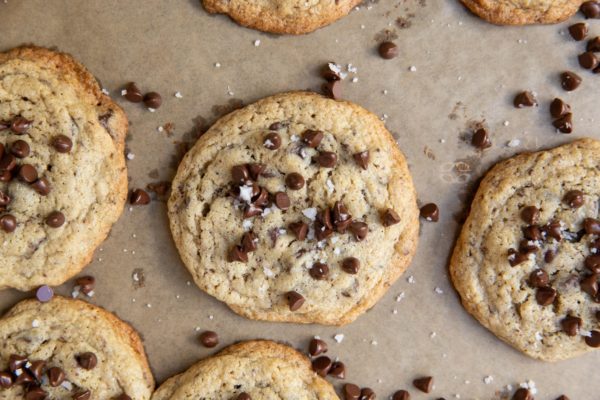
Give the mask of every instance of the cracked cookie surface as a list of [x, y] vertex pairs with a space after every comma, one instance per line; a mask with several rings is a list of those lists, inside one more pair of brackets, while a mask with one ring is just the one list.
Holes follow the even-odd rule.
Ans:
[[124, 156], [124, 139], [127, 129], [127, 120], [121, 109], [104, 94], [94, 78], [84, 67], [68, 55], [36, 47], [21, 47], [0, 54], [0, 154], [0, 197], [5, 196], [9, 200], [0, 203], [0, 288], [12, 287], [22, 290], [28, 290], [44, 284], [59, 285], [80, 271], [91, 259], [94, 250], [106, 237], [112, 225], [120, 216], [127, 194], [127, 180]]
[[209, 400], [243, 398], [239, 394], [246, 393], [252, 399], [258, 399], [339, 400], [333, 388], [327, 381], [316, 374], [312, 369], [310, 361], [303, 355], [290, 347], [270, 341], [249, 341], [230, 346], [215, 355], [199, 362], [183, 373], [169, 379], [159, 387], [152, 397], [152, 400], [179, 400], [197, 398]]
[[350, 12], [352, 8], [360, 4], [362, 0], [235, 0], [201, 0], [207, 12], [226, 14], [235, 21], [243, 26], [267, 32], [283, 34], [301, 34], [308, 33], [331, 23], [341, 18]]
[[461, 0], [471, 11], [480, 17], [492, 23], [503, 25], [548, 24], [557, 23], [567, 19], [571, 16], [576, 13], [583, 0]]
[[200, 288], [225, 303], [237, 313], [252, 319], [341, 325], [350, 322], [375, 304], [407, 267], [415, 252], [419, 226], [415, 192], [405, 160], [391, 135], [375, 115], [352, 103], [332, 100], [309, 92], [290, 92], [268, 97], [222, 118], [203, 135], [183, 159], [173, 182], [168, 208], [171, 230], [182, 259]]
[[600, 248], [599, 198], [600, 194], [600, 142], [590, 139], [583, 139], [549, 150], [519, 155], [497, 164], [484, 178], [473, 201], [470, 213], [457, 242], [450, 264], [451, 277], [466, 309], [487, 328], [500, 338], [531, 357], [549, 361], [569, 358], [600, 347], [600, 296], [597, 289], [600, 266], [600, 258], [595, 256]]

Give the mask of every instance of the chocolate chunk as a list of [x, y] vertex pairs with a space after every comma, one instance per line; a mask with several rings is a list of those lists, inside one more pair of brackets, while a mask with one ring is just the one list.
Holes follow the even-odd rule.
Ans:
[[316, 262], [316, 264], [315, 262], [311, 268], [310, 267], [309, 273], [312, 278], [316, 280], [325, 280], [327, 277], [329, 273], [329, 268], [327, 264]]
[[50, 185], [48, 181], [45, 177], [42, 177], [37, 180], [31, 184], [31, 187], [39, 194], [43, 196], [45, 196], [50, 193], [51, 189]]
[[81, 292], [87, 295], [94, 291], [95, 287], [95, 278], [91, 276], [85, 276], [77, 278], [75, 282]]
[[274, 196], [274, 202], [276, 206], [280, 209], [285, 211], [286, 210], [290, 208], [291, 202], [289, 196], [284, 192], [276, 192]]
[[332, 362], [330, 358], [326, 356], [321, 356], [314, 360], [313, 359], [312, 366], [313, 370], [321, 377], [325, 377], [331, 368], [332, 364]]
[[584, 203], [584, 194], [582, 191], [578, 190], [572, 190], [568, 192], [567, 192], [563, 199], [564, 202], [572, 208], [577, 208], [581, 207]]
[[392, 397], [392, 400], [410, 400], [410, 395], [408, 391], [404, 390], [400, 390], [396, 392], [395, 392]]
[[512, 397], [512, 400], [534, 400], [533, 396], [529, 390], [525, 388], [518, 388]]
[[282, 142], [281, 138], [279, 134], [275, 132], [269, 132], [264, 138], [263, 143], [264, 147], [270, 150], [276, 150], [280, 148], [282, 143]]
[[27, 368], [30, 373], [35, 379], [38, 383], [42, 380], [43, 376], [43, 370], [46, 365], [46, 362], [42, 360], [38, 360], [31, 362], [31, 366]]
[[4, 207], [8, 205], [9, 205], [12, 200], [10, 196], [0, 190], [0, 207]]
[[260, 175], [265, 171], [266, 167], [266, 165], [261, 163], [250, 163], [246, 165], [251, 179], [255, 181], [257, 181]]
[[597, 235], [600, 234], [600, 220], [599, 220], [592, 218], [585, 218], [583, 223], [586, 234], [593, 234]]
[[322, 85], [322, 90], [325, 95], [335, 100], [341, 99], [342, 95], [341, 81], [329, 81], [331, 82], [327, 82]]
[[216, 332], [212, 331], [206, 331], [202, 333], [201, 333], [199, 337], [199, 341], [203, 346], [208, 348], [212, 348], [218, 345], [219, 341], [218, 335]]
[[424, 377], [413, 380], [413, 385], [419, 390], [425, 393], [429, 393], [432, 389], [433, 385], [433, 377], [429, 376], [425, 377]]
[[124, 88], [126, 92], [125, 91], [124, 97], [129, 101], [135, 103], [139, 103], [143, 101], [143, 96], [140, 90], [134, 82], [129, 82]]
[[321, 142], [324, 136], [323, 132], [322, 131], [314, 130], [307, 130], [303, 132], [302, 137], [303, 142], [309, 147], [313, 148], [317, 148]]
[[69, 153], [71, 150], [73, 145], [72, 140], [68, 137], [64, 135], [59, 135], [53, 138], [53, 146], [56, 151], [60, 153]]
[[22, 368], [28, 361], [26, 357], [18, 355], [13, 354], [9, 356], [9, 367], [10, 371], [14, 373], [17, 370]]
[[596, 1], [586, 1], [581, 4], [580, 9], [580, 10], [584, 15], [587, 19], [595, 19], [600, 17], [600, 4]]
[[337, 361], [332, 363], [331, 367], [328, 373], [331, 376], [338, 379], [345, 379], [346, 370], [345, 365], [341, 362]]
[[534, 206], [527, 206], [522, 209], [521, 213], [521, 217], [523, 221], [530, 225], [534, 225], [538, 223], [540, 215], [540, 213], [538, 208]]
[[420, 208], [420, 213], [421, 217], [428, 221], [433, 222], [437, 222], [439, 219], [439, 210], [438, 206], [434, 203], [429, 203]]
[[39, 387], [30, 387], [25, 394], [24, 399], [27, 400], [44, 400], [48, 398], [48, 393], [41, 388]]
[[392, 209], [388, 209], [382, 214], [381, 218], [383, 226], [388, 227], [396, 224], [400, 222], [400, 216]]
[[97, 364], [97, 358], [95, 354], [91, 352], [85, 352], [76, 356], [76, 360], [79, 366], [87, 370], [91, 370], [95, 368]]
[[341, 267], [344, 272], [351, 274], [357, 274], [360, 267], [360, 262], [357, 258], [353, 257], [348, 257], [348, 258], [343, 259]]
[[529, 91], [525, 91], [518, 93], [515, 97], [513, 102], [514, 106], [514, 107], [519, 108], [537, 106], [537, 102], [534, 95], [530, 92]]
[[526, 239], [533, 241], [537, 241], [542, 239], [542, 235], [541, 231], [539, 227], [534, 225], [533, 225], [526, 227], [523, 229], [523, 233]]
[[361, 391], [359, 399], [362, 400], [374, 400], [376, 397], [376, 395], [374, 391], [370, 388], [366, 387], [367, 388], [362, 388]]
[[597, 297], [598, 291], [598, 277], [597, 273], [592, 275], [588, 276], [580, 281], [580, 289], [584, 292], [591, 296], [593, 298]]
[[253, 232], [246, 232], [242, 237], [241, 243], [242, 251], [246, 253], [254, 252], [257, 248], [256, 243], [258, 242], [258, 238], [256, 236]]
[[11, 130], [15, 133], [20, 135], [26, 133], [28, 129], [29, 129], [31, 125], [31, 121], [19, 116], [14, 119], [11, 124]]
[[15, 157], [11, 154], [7, 153], [5, 153], [0, 160], [0, 170], [5, 171], [12, 171], [16, 166], [16, 161]]
[[65, 374], [63, 370], [61, 368], [57, 367], [53, 367], [48, 370], [47, 374], [49, 379], [50, 386], [54, 387], [58, 387], [65, 379]]
[[356, 385], [349, 383], [348, 383], [343, 386], [342, 391], [344, 396], [344, 400], [358, 400], [360, 396], [361, 392], [360, 388]]
[[600, 37], [594, 37], [587, 42], [586, 50], [588, 51], [595, 52], [600, 52]]
[[314, 357], [327, 352], [328, 348], [328, 347], [325, 341], [318, 339], [314, 338], [310, 341], [309, 346], [309, 354]]
[[365, 239], [368, 233], [368, 226], [366, 223], [357, 221], [351, 224], [349, 230], [350, 228], [350, 231], [354, 236], [357, 241], [361, 241]]
[[23, 158], [27, 157], [30, 153], [30, 147], [28, 143], [22, 140], [18, 140], [14, 142], [13, 142], [11, 146], [11, 154], [18, 158]]
[[598, 63], [598, 59], [594, 53], [589, 51], [583, 53], [578, 56], [578, 61], [580, 66], [585, 69], [593, 69], [597, 67], [599, 62]]
[[321, 167], [326, 168], [334, 168], [337, 162], [337, 156], [334, 152], [322, 151], [324, 152], [320, 152], [316, 158], [317, 162]]
[[228, 261], [231, 262], [246, 262], [248, 261], [248, 257], [247, 253], [243, 250], [241, 246], [236, 245], [231, 248], [229, 253], [228, 256]]
[[306, 237], [308, 232], [308, 226], [306, 223], [299, 221], [300, 222], [296, 222], [289, 224], [288, 228], [293, 232], [296, 237], [296, 239], [301, 241], [305, 240]]
[[484, 128], [478, 128], [473, 134], [471, 140], [471, 144], [475, 147], [482, 150], [491, 147], [492, 144], [487, 130]]
[[561, 99], [560, 98], [556, 98], [551, 102], [550, 107], [550, 112], [552, 117], [557, 118], [564, 116], [571, 111], [570, 106]]
[[297, 311], [304, 304], [305, 300], [303, 296], [298, 293], [294, 291], [290, 291], [285, 294], [285, 295], [290, 311]]
[[541, 287], [537, 289], [535, 297], [538, 304], [542, 306], [547, 306], [553, 303], [557, 295], [556, 290], [550, 287], [546, 286], [547, 287]]
[[160, 94], [156, 92], [149, 92], [144, 95], [143, 100], [146, 107], [153, 109], [157, 109], [161, 106], [162, 102], [162, 98]]
[[384, 42], [380, 44], [378, 48], [378, 52], [381, 57], [385, 59], [392, 59], [398, 56], [399, 52], [397, 45], [391, 42]]
[[51, 213], [46, 217], [45, 221], [48, 226], [52, 228], [58, 228], [62, 226], [65, 222], [65, 217], [63, 213], [59, 211], [55, 211]]
[[0, 387], [4, 389], [8, 389], [8, 388], [12, 387], [13, 383], [12, 375], [10, 373], [2, 371], [1, 373], [0, 371]]
[[576, 89], [580, 86], [582, 79], [576, 73], [569, 71], [565, 71], [560, 76], [561, 82], [561, 86], [564, 90], [568, 91], [572, 91]]
[[529, 277], [529, 285], [535, 288], [539, 288], [548, 286], [549, 282], [549, 277], [546, 271], [545, 271], [541, 269], [537, 269], [533, 271], [532, 271]]
[[74, 400], [89, 400], [91, 397], [91, 391], [89, 390], [83, 390], [85, 391], [80, 391], [74, 394], [72, 398]]
[[588, 32], [588, 27], [586, 23], [575, 23], [568, 28], [568, 30], [572, 38], [577, 41], [581, 41], [582, 40], [587, 36]]
[[37, 289], [36, 293], [36, 297], [39, 301], [43, 303], [48, 302], [53, 298], [54, 294], [54, 292], [52, 288], [46, 285], [42, 285]]
[[567, 134], [568, 134], [572, 133], [573, 129], [572, 117], [572, 113], [568, 113], [563, 116], [553, 121], [553, 125], [556, 129], [562, 133]]
[[151, 200], [150, 196], [145, 190], [141, 189], [137, 188], [139, 189], [134, 189], [131, 193], [129, 200], [130, 205], [145, 205], [149, 204]]
[[20, 166], [18, 173], [18, 178], [22, 181], [27, 183], [31, 183], [35, 182], [38, 178], [38, 175], [36, 170], [35, 167], [29, 164], [24, 164]]
[[587, 269], [589, 269], [592, 273], [596, 274], [600, 274], [600, 255], [591, 255], [585, 258], [585, 265]]
[[542, 231], [545, 236], [548, 237], [555, 239], [557, 241], [561, 241], [562, 239], [562, 230], [560, 221], [553, 221], [551, 222], [550, 222], [546, 225], [542, 227]]
[[293, 190], [299, 190], [303, 188], [305, 183], [303, 176], [298, 173], [293, 172], [293, 173], [288, 174], [285, 179], [286, 186], [290, 189]]
[[237, 165], [232, 167], [231, 172], [233, 183], [238, 184], [244, 184], [249, 180], [250, 176], [249, 170], [248, 169], [246, 165]]
[[578, 333], [582, 325], [582, 319], [574, 316], [569, 315], [561, 320], [561, 326], [563, 331], [569, 336], [576, 336]]
[[589, 346], [595, 348], [596, 348], [600, 347], [600, 331], [594, 330], [590, 331], [590, 336], [586, 336], [585, 339], [585, 343]]
[[528, 260], [528, 256], [519, 252], [512, 248], [508, 250], [508, 258], [509, 264], [513, 267], [518, 265]]
[[364, 151], [353, 154], [353, 157], [355, 161], [363, 170], [367, 170], [369, 162], [370, 156], [368, 149], [367, 151]]

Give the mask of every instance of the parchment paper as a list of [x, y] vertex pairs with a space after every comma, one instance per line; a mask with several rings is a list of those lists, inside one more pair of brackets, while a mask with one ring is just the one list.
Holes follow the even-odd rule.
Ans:
[[[421, 203], [435, 201], [442, 211], [439, 223], [422, 223], [418, 254], [407, 272], [374, 309], [344, 328], [254, 322], [240, 317], [195, 287], [177, 254], [169, 233], [164, 200], [126, 210], [84, 273], [97, 277], [97, 291], [91, 301], [117, 313], [141, 332], [155, 376], [160, 382], [214, 352], [197, 344], [198, 330], [217, 330], [223, 346], [242, 339], [267, 338], [285, 341], [304, 350], [313, 334], [326, 339], [330, 346], [329, 354], [347, 363], [347, 381], [373, 388], [381, 400], [401, 388], [408, 388], [415, 399], [490, 398], [505, 385], [533, 380], [538, 390], [537, 399], [554, 399], [564, 392], [572, 399], [593, 399], [600, 391], [597, 370], [600, 352], [553, 365], [529, 359], [494, 337], [464, 311], [448, 279], [447, 264], [470, 186], [493, 162], [522, 151], [552, 146], [578, 137], [599, 135], [594, 119], [600, 99], [600, 78], [578, 68], [576, 56], [584, 47], [565, 34], [567, 24], [516, 28], [492, 26], [471, 15], [456, 0], [384, 0], [369, 2], [335, 24], [303, 37], [280, 37], [242, 28], [223, 16], [209, 16], [195, 0], [5, 0], [0, 5], [0, 48], [4, 50], [23, 43], [51, 46], [70, 53], [87, 66], [125, 109], [131, 122], [128, 151], [135, 157], [128, 162], [131, 187], [144, 187], [149, 183], [173, 178], [178, 143], [192, 140], [195, 133], [227, 110], [277, 92], [295, 89], [320, 89], [319, 67], [328, 60], [358, 68], [344, 82], [344, 96], [382, 116], [409, 160]], [[574, 109], [575, 134], [562, 136], [553, 130], [548, 111], [549, 100], [560, 95]], [[144, 91], [159, 91], [165, 103], [155, 114], [120, 98], [120, 87], [132, 80]], [[494, 146], [481, 155], [464, 142], [464, 133], [478, 121], [489, 127]], [[527, 89], [537, 92], [541, 105], [535, 109], [514, 109], [511, 103], [515, 92]], [[557, 74], [571, 68], [583, 77], [583, 85], [571, 94], [561, 90]], [[382, 60], [375, 51], [379, 40], [392, 37], [401, 50], [398, 59]], [[419, 375], [434, 375], [436, 389], [429, 395], [419, 394], [410, 384]], [[5, 310], [28, 295], [9, 290], [0, 293], [0, 307]], [[156, 129], [168, 123], [175, 125], [171, 136]], [[591, 35], [600, 34], [600, 22], [590, 21]], [[56, 291], [69, 296], [73, 285], [71, 281]], [[133, 279], [134, 271], [144, 276], [143, 285]], [[343, 341], [336, 344], [332, 336], [343, 332]], [[486, 376], [494, 378], [490, 384], [483, 383]]]

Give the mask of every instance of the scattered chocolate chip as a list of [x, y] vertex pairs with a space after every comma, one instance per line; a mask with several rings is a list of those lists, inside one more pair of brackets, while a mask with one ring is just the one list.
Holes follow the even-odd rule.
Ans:
[[581, 4], [580, 9], [580, 10], [584, 15], [587, 19], [595, 19], [600, 17], [600, 4], [596, 1], [586, 1]]
[[35, 379], [38, 383], [42, 380], [43, 376], [43, 370], [46, 365], [46, 362], [42, 360], [38, 360], [31, 362], [31, 365], [27, 368], [30, 373]]
[[573, 72], [569, 71], [565, 71], [567, 72], [564, 72], [560, 75], [562, 88], [567, 91], [572, 91], [576, 89], [580, 86], [582, 79], [578, 75]]
[[0, 159], [0, 170], [5, 171], [11, 171], [17, 166], [15, 157], [12, 154], [6, 153]]
[[317, 148], [321, 142], [324, 136], [323, 132], [322, 131], [314, 130], [307, 130], [303, 132], [302, 137], [303, 142], [309, 147], [313, 148]]
[[569, 396], [563, 395], [559, 396], [556, 400], [571, 400], [567, 397]]
[[256, 207], [252, 204], [247, 204], [244, 209], [243, 216], [245, 218], [250, 218], [262, 214], [262, 209], [258, 207]]
[[36, 291], [36, 297], [38, 301], [43, 302], [43, 303], [48, 302], [53, 298], [54, 294], [54, 292], [52, 288], [46, 285], [41, 285]]
[[518, 388], [512, 397], [512, 400], [534, 400], [533, 396], [529, 390], [525, 388]]
[[570, 112], [570, 106], [561, 99], [560, 98], [556, 98], [551, 102], [550, 107], [550, 112], [552, 117], [557, 118], [564, 116]]
[[473, 134], [471, 140], [471, 144], [475, 147], [482, 150], [491, 147], [492, 144], [487, 129], [483, 128], [478, 128]]
[[270, 150], [275, 150], [279, 149], [282, 143], [282, 142], [281, 138], [279, 134], [275, 132], [269, 132], [264, 138], [263, 143], [264, 147]]
[[129, 101], [135, 103], [139, 103], [143, 101], [143, 96], [140, 90], [134, 82], [129, 82], [124, 88], [125, 92], [124, 97]]
[[50, 193], [51, 187], [50, 189], [50, 185], [48, 181], [45, 177], [42, 177], [37, 180], [31, 184], [31, 187], [39, 194], [43, 196], [45, 196]]
[[525, 91], [518, 93], [515, 97], [513, 102], [514, 106], [514, 107], [519, 108], [537, 106], [537, 102], [532, 92], [526, 91]]
[[10, 373], [2, 371], [1, 373], [0, 371], [0, 387], [4, 389], [8, 389], [8, 388], [12, 387], [13, 383], [12, 375]]
[[143, 100], [146, 107], [153, 109], [157, 109], [161, 106], [162, 102], [162, 98], [160, 94], [156, 92], [149, 92], [144, 95]]
[[78, 287], [79, 285], [79, 290], [83, 293], [87, 295], [94, 291], [95, 287], [95, 278], [91, 276], [84, 276], [76, 279], [75, 283]]
[[529, 285], [535, 288], [539, 288], [548, 286], [549, 282], [549, 277], [546, 271], [545, 271], [541, 269], [534, 269], [536, 270], [532, 271], [529, 277]]
[[74, 394], [72, 398], [74, 400], [89, 400], [91, 397], [91, 391], [89, 390], [83, 390], [85, 391], [81, 391]]
[[327, 264], [316, 262], [316, 264], [315, 262], [311, 268], [310, 267], [309, 273], [312, 278], [316, 280], [322, 280], [326, 279], [329, 273], [329, 268]]
[[46, 217], [45, 221], [48, 226], [52, 228], [58, 228], [62, 226], [65, 222], [65, 217], [63, 213], [59, 211], [55, 211], [51, 213]]
[[589, 276], [588, 276], [580, 281], [580, 289], [589, 295], [593, 298], [597, 297], [598, 291], [598, 275], [594, 274]]
[[129, 200], [130, 205], [145, 205], [149, 204], [151, 200], [150, 196], [145, 190], [141, 189], [137, 188], [139, 189], [134, 189], [131, 193]]
[[242, 251], [246, 253], [254, 252], [257, 248], [256, 244], [258, 240], [256, 236], [253, 232], [246, 232], [242, 237], [241, 243]]
[[591, 52], [588, 51], [583, 53], [578, 56], [578, 61], [580, 66], [585, 69], [593, 69], [597, 67], [599, 62], [597, 57], [596, 57], [595, 53]]
[[219, 343], [219, 339], [217, 333], [213, 331], [206, 331], [202, 333], [201, 333], [199, 337], [199, 341], [203, 346], [208, 348], [212, 348], [218, 345]]
[[530, 225], [534, 225], [538, 223], [540, 215], [540, 213], [538, 208], [534, 206], [527, 206], [522, 209], [521, 213], [521, 217], [523, 221]]
[[299, 190], [303, 188], [305, 183], [303, 176], [298, 173], [293, 172], [288, 174], [285, 179], [286, 186], [291, 190]]
[[22, 140], [18, 140], [14, 142], [13, 142], [10, 149], [12, 155], [13, 155], [18, 158], [23, 158], [27, 157], [30, 153], [30, 147], [28, 143]]
[[30, 387], [27, 391], [24, 396], [25, 400], [44, 400], [48, 398], [48, 393], [41, 388], [39, 387]]
[[297, 311], [304, 304], [305, 300], [303, 296], [298, 293], [294, 291], [288, 291], [285, 296], [290, 310], [291, 311]]
[[308, 232], [308, 226], [306, 223], [299, 221], [301, 222], [296, 222], [289, 224], [288, 228], [293, 232], [296, 237], [296, 239], [301, 241], [305, 240], [306, 237]]
[[582, 191], [578, 190], [572, 190], [568, 192], [567, 192], [563, 199], [564, 202], [572, 208], [577, 208], [581, 207], [584, 203], [584, 194]]
[[91, 370], [95, 368], [97, 364], [97, 358], [95, 354], [91, 352], [85, 352], [76, 356], [76, 360], [79, 366], [87, 370]]
[[320, 152], [316, 158], [317, 162], [321, 167], [326, 168], [334, 168], [337, 162], [337, 155], [333, 152], [323, 151], [325, 152]]
[[337, 71], [331, 68], [332, 63], [326, 63], [321, 69], [321, 77], [326, 80], [329, 81], [339, 81], [341, 78], [339, 71]]
[[433, 386], [433, 377], [429, 376], [425, 377], [424, 377], [413, 380], [413, 385], [419, 390], [425, 393], [429, 393], [431, 390]]
[[591, 255], [585, 258], [585, 265], [587, 269], [589, 269], [592, 273], [596, 274], [600, 274], [600, 255]]
[[345, 379], [346, 370], [345, 366], [342, 362], [336, 361], [337, 362], [333, 362], [328, 374], [329, 375], [337, 379]]
[[231, 248], [229, 253], [228, 256], [228, 261], [231, 262], [246, 262], [248, 261], [248, 257], [247, 253], [243, 250], [241, 246], [236, 245]]
[[396, 392], [395, 392], [392, 397], [392, 400], [410, 400], [410, 395], [408, 391], [404, 390], [400, 390]]
[[585, 339], [585, 343], [589, 346], [595, 348], [596, 348], [600, 347], [600, 331], [594, 330], [590, 331], [590, 336], [586, 336]]
[[353, 154], [353, 157], [355, 161], [363, 170], [367, 170], [369, 162], [370, 156], [368, 149], [367, 151], [364, 151]]
[[357, 274], [360, 267], [360, 262], [357, 258], [353, 257], [348, 257], [348, 258], [343, 259], [341, 267], [344, 272], [351, 274]]
[[257, 181], [260, 175], [265, 171], [266, 167], [266, 165], [261, 163], [250, 163], [246, 165], [251, 179], [255, 181]]
[[433, 222], [438, 222], [439, 218], [439, 210], [438, 206], [434, 203], [429, 203], [420, 208], [420, 213], [421, 217], [428, 221]]
[[569, 336], [576, 336], [578, 333], [582, 325], [582, 319], [574, 316], [569, 315], [561, 320], [561, 326], [563, 331]]
[[396, 224], [400, 222], [400, 216], [392, 209], [388, 209], [382, 214], [381, 218], [383, 226], [388, 227]]
[[60, 153], [69, 153], [71, 150], [73, 145], [72, 140], [68, 137], [64, 135], [59, 135], [53, 138], [53, 146], [56, 151]]
[[29, 129], [31, 125], [31, 121], [19, 116], [14, 119], [11, 124], [11, 129], [14, 133], [19, 134], [24, 134]]
[[325, 377], [331, 368], [332, 366], [332, 362], [330, 358], [326, 356], [321, 356], [312, 361], [312, 367], [315, 372], [321, 377]]
[[27, 183], [31, 183], [35, 182], [38, 178], [38, 175], [36, 170], [35, 167], [29, 164], [24, 164], [20, 166], [18, 173], [18, 178], [22, 181]]
[[276, 206], [280, 209], [286, 211], [284, 210], [290, 209], [289, 208], [291, 204], [289, 196], [284, 192], [276, 192], [274, 196], [274, 202]]
[[348, 383], [343, 386], [342, 391], [344, 396], [344, 400], [358, 400], [360, 396], [361, 392], [360, 388], [356, 385], [349, 383]]
[[586, 23], [575, 23], [568, 28], [568, 30], [572, 38], [577, 41], [581, 41], [582, 40], [587, 36], [588, 32], [588, 27]]
[[313, 338], [310, 342], [309, 345], [309, 354], [314, 357], [327, 352], [328, 348], [326, 342], [320, 339]]
[[367, 388], [362, 388], [361, 391], [360, 395], [359, 400], [374, 400], [376, 397], [376, 395], [374, 391], [370, 388], [366, 387]]
[[595, 52], [600, 52], [600, 37], [594, 37], [587, 42], [586, 50], [588, 51]]
[[357, 241], [361, 241], [365, 239], [368, 233], [368, 226], [366, 223], [357, 221], [351, 224], [349, 230], [350, 228], [350, 231], [354, 236]]
[[535, 297], [538, 304], [542, 306], [547, 306], [553, 303], [557, 295], [556, 290], [550, 287], [546, 286], [547, 287], [541, 287], [537, 289]]
[[50, 386], [54, 387], [58, 387], [65, 379], [65, 374], [63, 370], [61, 368], [57, 367], [53, 367], [48, 370], [47, 374], [49, 379]]
[[325, 95], [335, 100], [339, 100], [342, 96], [341, 81], [329, 81], [331, 82], [327, 82], [322, 85], [322, 90]]
[[379, 45], [378, 50], [380, 56], [385, 59], [392, 59], [398, 56], [399, 52], [397, 45], [391, 42], [384, 42]]

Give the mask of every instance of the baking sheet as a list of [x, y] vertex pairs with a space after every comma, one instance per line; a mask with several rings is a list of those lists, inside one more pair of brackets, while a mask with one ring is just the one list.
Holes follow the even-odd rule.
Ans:
[[[303, 349], [314, 334], [328, 340], [331, 356], [337, 356], [348, 366], [347, 381], [373, 388], [381, 399], [398, 389], [409, 388], [415, 398], [490, 398], [506, 385], [534, 380], [538, 399], [554, 399], [564, 392], [574, 399], [590, 399], [600, 392], [600, 381], [595, 378], [600, 352], [551, 365], [527, 358], [495, 338], [464, 311], [448, 279], [447, 264], [470, 186], [493, 162], [519, 152], [556, 145], [581, 136], [599, 136], [594, 119], [600, 95], [598, 78], [578, 69], [576, 57], [583, 47], [565, 35], [567, 24], [530, 27], [495, 27], [472, 16], [455, 0], [392, 0], [368, 1], [343, 20], [307, 36], [280, 37], [239, 27], [224, 16], [209, 16], [195, 0], [5, 0], [0, 3], [0, 46], [2, 50], [24, 43], [55, 47], [70, 53], [87, 66], [127, 111], [131, 125], [127, 148], [134, 158], [128, 162], [131, 187], [144, 187], [149, 183], [173, 178], [178, 148], [226, 111], [274, 93], [294, 89], [320, 89], [319, 67], [327, 60], [355, 66], [357, 71], [344, 81], [344, 97], [384, 117], [410, 164], [421, 203], [435, 201], [441, 208], [440, 223], [422, 223], [418, 253], [410, 268], [374, 309], [343, 328], [255, 322], [238, 317], [225, 306], [196, 288], [178, 256], [169, 233], [164, 200], [126, 210], [84, 273], [97, 277], [96, 294], [91, 301], [117, 313], [140, 331], [158, 383], [214, 352], [197, 344], [198, 330], [217, 330], [222, 346], [242, 339], [267, 338], [285, 341]], [[556, 134], [551, 126], [547, 106], [556, 95], [573, 105], [575, 132], [571, 136]], [[165, 103], [155, 114], [119, 98], [121, 86], [134, 80], [143, 91], [159, 91]], [[494, 146], [481, 155], [464, 142], [464, 133], [479, 122], [489, 127]], [[526, 89], [536, 91], [541, 104], [539, 108], [516, 110], [511, 104], [514, 93]], [[564, 68], [580, 72], [584, 82], [576, 92], [562, 92], [557, 76]], [[400, 48], [400, 57], [389, 61], [377, 57], [376, 46], [384, 38], [393, 38]], [[429, 395], [418, 394], [410, 382], [419, 375], [434, 375], [436, 389]], [[6, 309], [27, 295], [11, 290], [0, 292], [0, 308]], [[600, 34], [600, 22], [590, 21], [590, 35]], [[71, 281], [56, 291], [69, 296], [73, 285]], [[341, 344], [331, 337], [343, 333]], [[171, 122], [172, 129], [156, 130]]]

